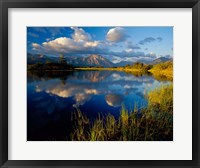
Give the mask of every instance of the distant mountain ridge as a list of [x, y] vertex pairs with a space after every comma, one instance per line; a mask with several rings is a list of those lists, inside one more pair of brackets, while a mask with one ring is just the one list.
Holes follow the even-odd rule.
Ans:
[[101, 56], [96, 54], [93, 54], [87, 57], [82, 57], [72, 60], [68, 60], [66, 61], [75, 66], [97, 66], [108, 67], [112, 67], [115, 65], [112, 62], [105, 58]]
[[131, 65], [135, 62], [129, 61], [121, 61], [119, 62], [114, 64], [114, 66], [117, 66], [115, 67], [122, 66]]
[[160, 57], [156, 59], [151, 62], [152, 66], [153, 65], [160, 63], [166, 62], [171, 60], [171, 59], [164, 57]]
[[134, 63], [139, 62], [141, 63], [154, 65], [160, 63], [166, 62], [171, 60], [173, 60], [165, 57], [160, 57], [158, 58], [157, 58], [153, 60], [147, 60], [143, 58], [144, 59], [140, 59], [134, 62], [128, 61], [122, 61], [113, 65], [118, 66], [125, 66], [129, 64], [129, 65], [133, 65]]
[[34, 64], [38, 62], [45, 63], [48, 61], [51, 62], [58, 62], [58, 58], [54, 57], [52, 57], [40, 54], [32, 54], [28, 53], [27, 56], [27, 63], [30, 64]]
[[[72, 65], [75, 66], [97, 66], [108, 67], [112, 67], [115, 65], [112, 62], [105, 58], [100, 55], [94, 54], [91, 55], [87, 57], [72, 57], [68, 58], [68, 57], [65, 58], [67, 63]], [[38, 62], [45, 63], [48, 61], [49, 62], [51, 62], [58, 63], [59, 59], [59, 57], [52, 57], [40, 54], [32, 54], [28, 53], [27, 56], [27, 63], [30, 64], [34, 64]]]
[[[97, 67], [97, 66], [106, 68], [109, 67], [117, 67], [121, 66], [132, 65], [136, 62], [140, 62], [142, 63], [154, 65], [160, 63], [169, 61], [173, 59], [171, 59], [164, 57], [160, 57], [152, 61], [143, 59], [140, 59], [134, 62], [128, 61], [123, 61], [116, 63], [114, 63], [110, 61], [104, 57], [100, 55], [96, 54], [92, 54], [92, 55], [85, 57], [76, 57], [72, 56], [68, 57], [65, 57], [67, 63], [74, 66], [78, 67], [82, 67], [87, 66]], [[27, 56], [27, 63], [30, 64], [34, 64], [38, 62], [45, 63], [48, 61], [49, 62], [59, 63], [59, 57], [53, 57], [45, 55], [39, 54], [32, 54], [28, 53]]]

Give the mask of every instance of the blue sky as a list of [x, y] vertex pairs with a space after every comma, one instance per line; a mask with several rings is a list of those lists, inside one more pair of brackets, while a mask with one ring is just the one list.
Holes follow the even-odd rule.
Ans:
[[151, 60], [162, 56], [169, 57], [169, 58], [173, 57], [173, 27], [27, 27], [27, 47], [28, 53], [39, 54], [43, 54], [51, 56], [58, 56], [63, 53], [66, 57], [69, 56], [84, 57], [93, 54], [99, 54], [105, 57], [113, 62], [128, 61], [134, 61], [142, 59]]

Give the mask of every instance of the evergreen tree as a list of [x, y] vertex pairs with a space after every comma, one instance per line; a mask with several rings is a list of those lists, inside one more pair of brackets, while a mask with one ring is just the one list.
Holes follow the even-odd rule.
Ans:
[[65, 58], [63, 54], [60, 54], [60, 56], [59, 63], [66, 64], [66, 62]]

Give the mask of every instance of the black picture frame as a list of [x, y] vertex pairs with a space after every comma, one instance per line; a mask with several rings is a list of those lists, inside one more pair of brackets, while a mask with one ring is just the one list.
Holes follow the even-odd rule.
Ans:
[[[0, 123], [0, 167], [5, 168], [38, 167], [53, 167], [103, 167], [124, 167], [128, 166], [133, 167], [139, 167], [143, 168], [148, 167], [189, 167], [200, 167], [200, 116], [199, 112], [200, 105], [199, 101], [200, 91], [199, 84], [200, 86], [200, 53], [199, 55], [200, 47], [200, 4], [199, 0], [94, 0], [96, 1], [90, 0], [0, 0], [0, 53]], [[9, 99], [8, 92], [8, 73], [9, 69], [8, 64], [8, 8], [192, 8], [192, 129], [192, 160], [128, 160], [119, 161], [121, 160], [77, 160], [60, 161], [30, 160], [32, 161], [24, 160], [8, 160], [8, 103]]]

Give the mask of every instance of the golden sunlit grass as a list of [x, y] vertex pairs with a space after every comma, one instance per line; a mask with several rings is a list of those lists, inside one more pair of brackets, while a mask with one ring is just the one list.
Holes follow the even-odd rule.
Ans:
[[99, 115], [95, 121], [90, 121], [79, 109], [74, 115], [72, 120], [74, 124], [74, 131], [71, 135], [71, 140], [79, 141], [83, 140], [90, 141], [159, 141], [163, 140], [165, 141], [169, 141], [173, 140], [173, 85], [167, 85], [149, 92], [146, 96], [148, 102], [148, 106], [140, 110], [140, 111], [136, 108], [130, 112], [122, 105], [120, 113], [120, 116], [116, 119], [113, 115], [109, 114], [105, 117]]
[[156, 79], [163, 79], [165, 78], [169, 80], [173, 80], [173, 62], [170, 61], [162, 63], [152, 66], [154, 67], [148, 71], [151, 72]]
[[168, 61], [168, 62], [161, 63], [154, 65], [146, 65], [141, 63], [137, 63], [132, 66], [118, 67], [107, 68], [99, 67], [93, 67], [77, 68], [74, 69], [78, 70], [91, 70], [102, 71], [106, 70], [113, 71], [120, 71], [132, 74], [136, 76], [142, 76], [142, 75], [150, 73], [151, 74], [158, 80], [168, 80], [172, 81], [173, 79], [173, 63], [172, 61]]
[[161, 80], [168, 80], [172, 81], [173, 79], [173, 70], [168, 69], [166, 70], [152, 70], [154, 69], [148, 71], [151, 73], [152, 73], [152, 75], [156, 78], [154, 79]]

